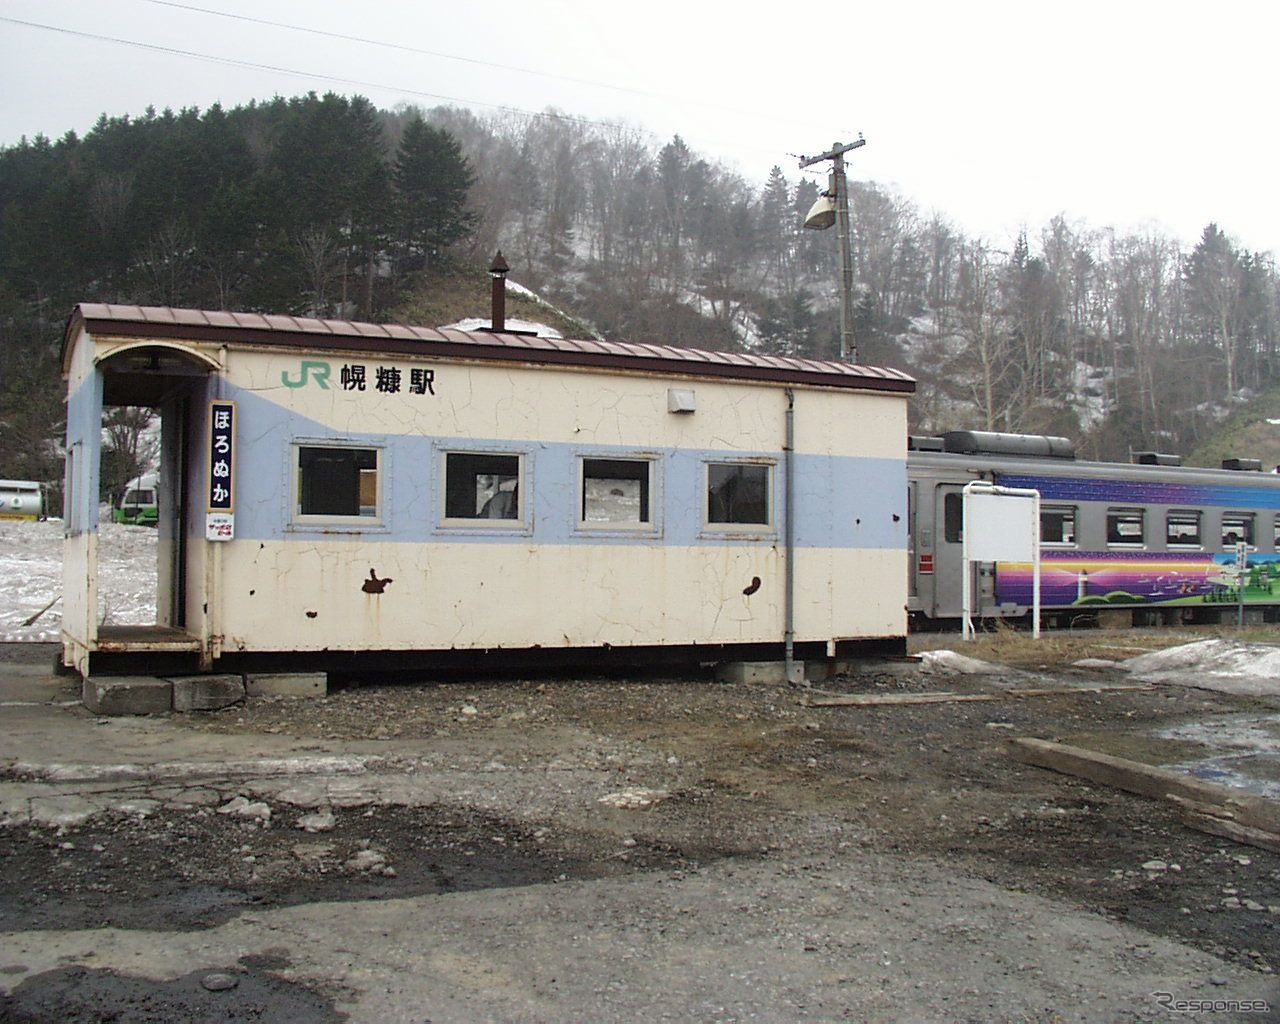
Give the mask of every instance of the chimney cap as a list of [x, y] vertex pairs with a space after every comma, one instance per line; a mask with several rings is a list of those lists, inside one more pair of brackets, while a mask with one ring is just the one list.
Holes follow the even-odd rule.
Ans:
[[489, 271], [492, 276], [497, 277], [502, 277], [506, 275], [510, 269], [500, 250], [498, 250], [490, 266]]

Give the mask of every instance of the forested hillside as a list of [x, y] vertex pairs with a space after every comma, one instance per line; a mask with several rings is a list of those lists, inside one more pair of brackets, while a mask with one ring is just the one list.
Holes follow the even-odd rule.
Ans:
[[[799, 225], [821, 186], [778, 166], [766, 182], [750, 182], [692, 151], [679, 138], [657, 145], [639, 128], [608, 127], [561, 115], [486, 118], [458, 109], [379, 111], [362, 99], [312, 95], [236, 108], [102, 119], [85, 137], [39, 138], [0, 151], [0, 475], [57, 479], [62, 398], [55, 351], [71, 305], [86, 300], [286, 312], [371, 320], [405, 319], [446, 307], [437, 294], [474, 286], [473, 316], [488, 311], [483, 267], [499, 247], [511, 262], [512, 277], [611, 338], [830, 357], [837, 351], [838, 266], [835, 232], [806, 232]], [[1233, 408], [1280, 377], [1280, 276], [1270, 255], [1248, 252], [1212, 223], [1192, 247], [1153, 231], [1129, 234], [1060, 217], [1012, 239], [967, 238], [945, 218], [871, 182], [851, 182], [859, 359], [905, 368], [921, 380], [911, 419], [918, 432], [961, 427], [1059, 433], [1078, 439], [1085, 453], [1123, 458], [1129, 447], [1191, 452]]]

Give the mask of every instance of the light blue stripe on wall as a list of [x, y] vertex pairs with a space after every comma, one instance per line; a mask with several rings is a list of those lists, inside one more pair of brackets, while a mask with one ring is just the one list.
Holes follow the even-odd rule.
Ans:
[[[774, 460], [774, 530], [761, 539], [719, 535], [704, 528], [704, 463], [743, 459], [744, 452], [678, 449], [646, 450], [657, 459], [650, 504], [656, 532], [578, 530], [578, 458], [583, 455], [618, 457], [641, 454], [637, 448], [340, 432], [295, 414], [253, 392], [229, 388], [226, 397], [236, 400], [240, 420], [236, 441], [236, 538], [255, 541], [298, 539], [314, 543], [322, 529], [292, 525], [291, 504], [293, 445], [300, 441], [340, 441], [381, 448], [382, 523], [346, 532], [324, 527], [324, 540], [384, 539], [396, 543], [624, 544], [689, 546], [699, 544], [783, 543], [783, 452], [746, 453]], [[900, 549], [906, 546], [906, 460], [841, 457], [796, 453], [795, 538], [798, 547], [825, 548]], [[518, 452], [525, 454], [524, 529], [478, 525], [472, 528], [440, 528], [443, 449]]]

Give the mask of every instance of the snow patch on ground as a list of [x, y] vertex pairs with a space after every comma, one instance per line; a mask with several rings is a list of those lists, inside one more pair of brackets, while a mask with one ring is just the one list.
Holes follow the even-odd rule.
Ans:
[[921, 656], [921, 671], [951, 674], [993, 674], [1003, 671], [1001, 667], [991, 663], [968, 657], [949, 650], [922, 651]]
[[1120, 664], [1135, 677], [1146, 682], [1187, 686], [1249, 696], [1280, 696], [1280, 647], [1219, 638], [1214, 638], [1150, 653], [1126, 660]]
[[[58, 518], [40, 522], [0, 520], [0, 642], [59, 642], [61, 627], [61, 603], [60, 599], [28, 626], [23, 624], [62, 595], [63, 523]], [[157, 531], [153, 528], [102, 522], [99, 527], [99, 619], [114, 625], [155, 623], [156, 595]]]

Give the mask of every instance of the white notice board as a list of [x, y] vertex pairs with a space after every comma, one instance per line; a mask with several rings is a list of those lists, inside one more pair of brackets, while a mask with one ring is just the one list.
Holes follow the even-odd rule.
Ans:
[[1029, 562], [1033, 560], [1038, 538], [1037, 512], [1034, 497], [1030, 495], [1012, 495], [1007, 493], [967, 492], [965, 496], [964, 519], [969, 558], [974, 561], [1006, 561]]

